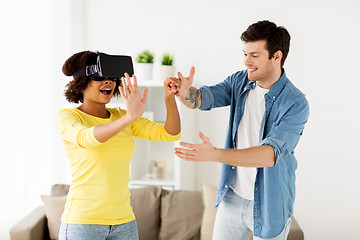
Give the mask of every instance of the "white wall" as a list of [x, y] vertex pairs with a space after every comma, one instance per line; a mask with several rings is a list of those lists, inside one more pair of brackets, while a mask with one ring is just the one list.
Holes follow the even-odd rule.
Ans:
[[[240, 35], [249, 24], [259, 20], [268, 19], [286, 27], [292, 36], [291, 49], [285, 67], [289, 78], [307, 95], [311, 109], [311, 116], [296, 151], [299, 164], [297, 172], [297, 194], [295, 206], [295, 214], [299, 223], [304, 230], [306, 239], [333, 239], [360, 238], [360, 232], [357, 225], [360, 197], [359, 187], [360, 177], [358, 173], [360, 162], [357, 153], [357, 141], [359, 134], [360, 103], [359, 86], [359, 56], [360, 52], [359, 5], [356, 1], [289, 1], [285, 0], [265, 1], [193, 1], [187, 0], [163, 1], [159, 0], [147, 1], [86, 1], [86, 45], [88, 49], [107, 52], [135, 54], [145, 48], [149, 48], [159, 56], [164, 50], [175, 53], [178, 70], [187, 73], [193, 64], [196, 68], [195, 85], [214, 84], [222, 80], [231, 73], [243, 68]], [[199, 112], [195, 131], [199, 129], [208, 135], [216, 147], [223, 147], [228, 117], [228, 109], [218, 109], [211, 112]], [[204, 181], [217, 184], [219, 173], [219, 164], [202, 163], [198, 165], [198, 184]]]
[[[360, 237], [360, 232], [356, 226], [360, 209], [357, 204], [360, 200], [359, 186], [360, 178], [358, 172], [360, 165], [357, 153], [357, 137], [359, 133], [360, 101], [358, 76], [360, 47], [359, 8], [357, 1], [288, 1], [284, 0], [270, 1], [159, 1], [86, 1], [86, 46], [90, 49], [96, 49], [108, 52], [121, 52], [133, 54], [145, 48], [149, 48], [159, 56], [164, 50], [175, 53], [178, 70], [186, 73], [193, 64], [196, 68], [196, 85], [217, 83], [233, 72], [243, 68], [240, 35], [249, 24], [259, 20], [268, 19], [286, 27], [292, 36], [291, 50], [285, 65], [288, 77], [307, 95], [311, 109], [311, 115], [303, 136], [296, 150], [299, 166], [297, 172], [297, 194], [295, 206], [295, 215], [305, 233], [306, 239], [343, 239]], [[225, 134], [228, 118], [228, 109], [218, 109], [211, 112], [198, 113], [197, 127], [210, 137], [215, 146], [220, 147], [224, 145]], [[219, 164], [199, 163], [198, 168], [198, 184], [204, 181], [216, 184], [219, 176]], [[94, 17], [99, 13], [106, 13], [101, 18]]]
[[65, 57], [70, 56], [70, 40], [66, 37], [70, 35], [67, 30], [71, 24], [68, 14], [70, 7], [70, 0], [59, 1], [37, 0], [28, 1], [24, 0], [11, 1], [1, 0], [0, 5], [0, 77], [1, 87], [0, 102], [1, 106], [0, 131], [0, 187], [1, 191], [0, 206], [0, 239], [5, 240], [9, 238], [9, 228], [36, 207], [42, 204], [39, 194], [48, 194], [52, 184], [64, 181], [67, 165], [64, 159], [63, 148], [55, 123], [57, 111], [63, 107], [64, 98], [62, 94], [65, 83], [61, 81], [61, 67]]
[[[239, 37], [249, 24], [259, 20], [268, 19], [286, 27], [292, 36], [291, 49], [285, 67], [289, 78], [307, 95], [311, 109], [311, 116], [296, 151], [299, 164], [297, 172], [297, 193], [295, 205], [295, 215], [305, 234], [306, 239], [356, 239], [360, 237], [357, 221], [360, 210], [359, 174], [360, 162], [357, 153], [357, 140], [360, 133], [360, 96], [357, 92], [360, 84], [357, 72], [360, 65], [359, 57], [360, 53], [359, 4], [356, 0], [328, 1], [323, 0], [317, 1], [260, 0], [254, 1], [226, 0], [222, 1], [206, 0], [142, 0], [130, 1], [102, 0], [72, 1], [72, 9], [71, 14], [59, 8], [57, 14], [61, 14], [54, 23], [62, 29], [54, 28], [54, 41], [58, 48], [54, 68], [59, 69], [70, 53], [62, 44], [71, 40], [73, 52], [87, 49], [113, 53], [134, 54], [146, 48], [155, 52], [157, 60], [165, 50], [175, 53], [177, 69], [186, 74], [192, 65], [196, 67], [195, 85], [215, 84], [239, 69], [243, 69], [241, 45]], [[228, 116], [228, 108], [198, 113], [194, 131], [201, 130], [210, 138], [217, 148], [224, 145]], [[56, 137], [59, 147], [54, 147], [52, 172], [58, 171], [49, 182], [66, 182], [68, 178], [68, 169], [60, 152], [62, 142]], [[199, 163], [197, 167], [197, 185], [203, 182], [216, 184], [219, 176], [219, 164]], [[54, 95], [61, 95], [67, 78], [58, 79], [60, 72], [55, 72], [57, 82], [50, 88]], [[66, 104], [58, 99], [55, 109], [61, 108]], [[32, 193], [31, 199], [38, 198], [38, 193]], [[1, 239], [5, 239], [6, 233], [2, 231]], [[23, 184], [33, 183], [38, 181], [27, 181]], [[12, 215], [11, 222], [16, 218]], [[68, 25], [70, 19], [72, 24]]]

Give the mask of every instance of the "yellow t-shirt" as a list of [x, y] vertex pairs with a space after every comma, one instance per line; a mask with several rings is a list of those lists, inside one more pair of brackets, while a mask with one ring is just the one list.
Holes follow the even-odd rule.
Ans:
[[74, 109], [64, 109], [59, 112], [57, 119], [57, 125], [63, 141], [66, 153], [69, 159], [72, 173], [72, 180], [65, 207], [61, 220], [66, 223], [77, 224], [90, 224], [113, 225], [125, 223], [129, 222], [135, 219], [130, 202], [130, 192], [128, 186], [130, 180], [129, 173], [129, 165], [134, 152], [135, 145], [133, 137], [155, 141], [175, 141], [180, 139], [180, 134], [176, 135], [171, 135], [166, 132], [163, 124], [153, 122], [144, 118], [140, 118], [122, 131], [107, 141], [103, 143], [98, 142], [94, 136], [93, 130], [95, 126], [105, 124], [120, 118], [126, 114], [126, 111], [119, 108], [110, 108], [106, 109], [110, 112], [110, 118], [105, 119], [96, 117], [85, 113], [75, 107]]

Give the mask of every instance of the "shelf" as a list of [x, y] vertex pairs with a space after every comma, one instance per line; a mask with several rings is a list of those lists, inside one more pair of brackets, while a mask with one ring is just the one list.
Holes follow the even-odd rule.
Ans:
[[130, 181], [130, 185], [150, 186], [159, 186], [170, 187], [174, 188], [175, 184], [175, 181], [171, 179], [159, 179], [141, 178], [143, 179], [138, 179], [132, 180]]
[[138, 86], [141, 87], [163, 87], [163, 82], [155, 80], [140, 80], [142, 81], [138, 81]]
[[[129, 184], [129, 188], [134, 188], [150, 186], [159, 186], [165, 189], [181, 189], [192, 190], [196, 189], [195, 184], [195, 166], [193, 162], [187, 162], [177, 158], [174, 152], [174, 147], [178, 145], [180, 141], [171, 142], [163, 141], [147, 141], [143, 139], [134, 138], [135, 144], [135, 150], [130, 167], [130, 174], [131, 180]], [[166, 115], [166, 107], [164, 101], [164, 95], [163, 82], [155, 78], [150, 80], [139, 80], [137, 85], [141, 88], [149, 88], [149, 94], [147, 99], [144, 117], [156, 122], [165, 123]], [[192, 141], [195, 139], [196, 135], [193, 130], [193, 125], [195, 121], [195, 113], [194, 111], [183, 108], [181, 104], [178, 104], [179, 112], [183, 118], [182, 123], [183, 128], [181, 136], [188, 141]], [[150, 165], [149, 164], [153, 161], [165, 163], [164, 179], [153, 179], [148, 177]], [[113, 103], [120, 105], [119, 101]]]

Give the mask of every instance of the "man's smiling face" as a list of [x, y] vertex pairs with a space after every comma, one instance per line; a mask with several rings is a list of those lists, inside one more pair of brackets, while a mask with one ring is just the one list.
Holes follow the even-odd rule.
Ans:
[[244, 54], [244, 63], [248, 71], [248, 78], [253, 81], [257, 81], [261, 84], [266, 85], [267, 82], [272, 81], [272, 76], [274, 75], [274, 71], [279, 69], [278, 61], [276, 61], [274, 57], [269, 58], [269, 53], [266, 47], [266, 40], [261, 40], [257, 41], [251, 42], [246, 42], [243, 50]]

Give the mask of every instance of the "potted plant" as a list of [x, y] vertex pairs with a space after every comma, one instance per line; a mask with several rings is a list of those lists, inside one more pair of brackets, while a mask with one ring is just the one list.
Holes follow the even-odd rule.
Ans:
[[175, 67], [173, 66], [174, 60], [174, 56], [169, 54], [170, 53], [164, 53], [162, 59], [161, 63], [162, 63], [160, 71], [162, 80], [164, 81], [166, 78], [170, 77], [174, 77], [175, 73]]
[[136, 60], [137, 63], [135, 69], [135, 73], [138, 78], [144, 80], [151, 80], [152, 78], [153, 72], [154, 54], [152, 53], [148, 50], [144, 50], [137, 55]]

